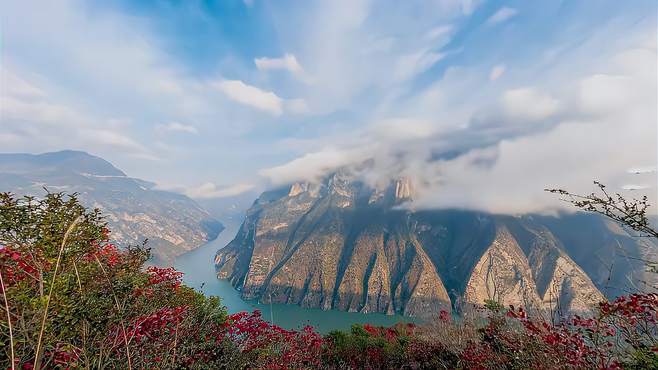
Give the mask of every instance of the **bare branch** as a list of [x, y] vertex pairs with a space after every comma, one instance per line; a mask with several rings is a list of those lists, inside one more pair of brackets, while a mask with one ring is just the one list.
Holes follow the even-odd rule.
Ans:
[[560, 195], [563, 200], [572, 204], [578, 208], [584, 211], [600, 214], [616, 222], [622, 226], [635, 232], [641, 237], [649, 237], [658, 238], [658, 231], [651, 226], [647, 214], [647, 210], [650, 206], [647, 196], [644, 196], [640, 199], [634, 199], [629, 200], [617, 193], [613, 195], [606, 191], [606, 185], [594, 180], [594, 184], [600, 189], [598, 193], [593, 192], [588, 195], [580, 195], [572, 193], [562, 189], [544, 189], [548, 192]]

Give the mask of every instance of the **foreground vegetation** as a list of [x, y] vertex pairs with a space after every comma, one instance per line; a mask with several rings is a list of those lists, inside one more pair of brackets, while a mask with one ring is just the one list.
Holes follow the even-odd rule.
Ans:
[[455, 323], [446, 311], [436, 321], [420, 327], [403, 323], [390, 328], [356, 325], [348, 332], [338, 331], [322, 336], [309, 327], [298, 330], [286, 330], [264, 321], [258, 312], [228, 315], [217, 298], [208, 298], [181, 283], [181, 273], [169, 268], [145, 267], [149, 252], [142, 246], [119, 249], [109, 242], [109, 234], [100, 212], [83, 208], [74, 196], [48, 194], [44, 199], [16, 198], [9, 194], [0, 194], [0, 304], [0, 367], [16, 369], [69, 368], [240, 368], [297, 369], [301, 368], [360, 369], [408, 368], [412, 369], [461, 368], [479, 369], [516, 368], [658, 368], [658, 295], [651, 293], [630, 295], [602, 303], [591, 318], [574, 317], [555, 323], [529, 317], [522, 308], [503, 307], [494, 302]]

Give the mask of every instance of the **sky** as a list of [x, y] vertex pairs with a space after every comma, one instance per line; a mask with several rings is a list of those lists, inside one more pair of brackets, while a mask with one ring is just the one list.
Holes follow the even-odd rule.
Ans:
[[182, 192], [196, 198], [223, 198], [300, 181], [315, 181], [338, 168], [351, 168], [370, 160], [371, 166], [357, 174], [374, 187], [403, 176], [412, 179], [416, 191], [415, 208], [463, 208], [512, 214], [551, 211], [563, 206], [543, 188], [560, 187], [579, 192], [593, 191], [592, 180], [600, 180], [619, 192], [656, 198], [656, 164], [658, 159], [657, 5], [655, 1], [495, 1], [479, 0], [383, 1], [353, 0], [311, 1], [162, 1], [1, 0], [0, 5], [0, 151], [37, 153], [66, 149], [83, 150], [107, 159], [130, 175], [156, 182], [159, 188]]

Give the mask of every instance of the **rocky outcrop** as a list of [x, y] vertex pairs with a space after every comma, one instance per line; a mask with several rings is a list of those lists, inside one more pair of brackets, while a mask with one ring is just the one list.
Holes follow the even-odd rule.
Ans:
[[[605, 297], [601, 294], [602, 280], [594, 281], [568, 252], [576, 247], [565, 231], [555, 227], [570, 221], [568, 216], [562, 219], [531, 216], [516, 217], [450, 210], [414, 212], [398, 207], [413, 198], [413, 185], [406, 179], [391, 182], [386, 188], [372, 189], [340, 172], [329, 177], [321, 184], [300, 183], [261, 195], [249, 211], [236, 238], [217, 253], [215, 262], [219, 279], [228, 279], [246, 299], [356, 312], [399, 313], [410, 316], [433, 316], [462, 302], [480, 304], [493, 300], [505, 305], [521, 305], [544, 312], [560, 313], [588, 311]], [[592, 248], [583, 243], [580, 248]]]
[[507, 306], [511, 305], [538, 308], [542, 306], [533, 275], [533, 271], [525, 255], [516, 241], [505, 227], [501, 226], [497, 229], [495, 238], [491, 244], [477, 262], [466, 285], [464, 296], [466, 302], [483, 304], [487, 301], [495, 301]]

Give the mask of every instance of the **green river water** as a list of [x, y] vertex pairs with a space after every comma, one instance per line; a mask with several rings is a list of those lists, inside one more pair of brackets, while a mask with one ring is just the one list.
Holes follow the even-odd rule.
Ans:
[[216, 240], [183, 255], [178, 257], [175, 263], [175, 268], [184, 273], [183, 280], [187, 285], [200, 290], [205, 294], [221, 297], [222, 304], [226, 306], [229, 313], [244, 311], [260, 310], [264, 318], [282, 327], [289, 329], [297, 329], [309, 324], [320, 332], [325, 333], [337, 329], [349, 329], [353, 323], [369, 323], [375, 325], [389, 326], [399, 322], [408, 322], [413, 320], [399, 315], [388, 315], [373, 313], [366, 314], [345, 312], [336, 310], [306, 309], [299, 306], [278, 304], [268, 305], [242, 300], [238, 291], [234, 289], [228, 281], [216, 279], [213, 261], [216, 251], [226, 245], [237, 233], [238, 225], [228, 226]]

